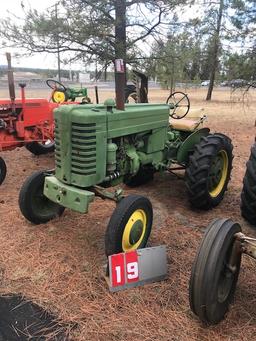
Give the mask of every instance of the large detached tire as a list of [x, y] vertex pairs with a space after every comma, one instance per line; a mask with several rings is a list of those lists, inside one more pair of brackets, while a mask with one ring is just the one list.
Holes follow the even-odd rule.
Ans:
[[188, 166], [185, 173], [186, 183], [190, 202], [194, 207], [202, 209], [210, 209], [218, 205], [223, 199], [230, 177], [232, 166], [233, 155], [232, 154], [233, 146], [229, 137], [219, 133], [215, 133], [201, 138], [201, 140], [194, 148], [194, 152], [190, 157]]
[[246, 166], [246, 170], [243, 181], [243, 187], [241, 195], [241, 213], [244, 218], [251, 224], [255, 226], [256, 226], [256, 144], [254, 144], [251, 149], [251, 154]]
[[25, 218], [31, 222], [35, 224], [46, 223], [51, 220], [59, 216], [63, 213], [65, 208], [51, 201], [43, 195], [44, 182], [47, 172], [45, 171], [37, 171], [28, 178], [23, 185], [20, 191], [19, 198], [19, 206], [22, 213]]
[[41, 155], [49, 153], [54, 151], [55, 147], [55, 143], [54, 142], [49, 140], [44, 143], [36, 142], [29, 143], [25, 145], [26, 149], [30, 151], [32, 154], [37, 155]]
[[126, 179], [124, 179], [124, 183], [128, 186], [131, 187], [135, 187], [146, 184], [147, 183], [153, 180], [154, 176], [154, 168], [151, 166], [147, 166], [149, 167], [140, 167], [140, 168], [136, 175], [133, 176]]
[[6, 164], [4, 160], [0, 157], [0, 185], [2, 184], [6, 176], [7, 170]]
[[145, 197], [138, 195], [129, 195], [119, 202], [110, 219], [105, 236], [105, 252], [107, 256], [118, 253], [135, 250], [146, 246], [151, 230], [153, 219], [153, 212], [151, 202]]
[[242, 230], [240, 225], [229, 219], [215, 219], [208, 227], [201, 243], [192, 268], [189, 286], [189, 292], [190, 306], [193, 312], [198, 316], [201, 321], [211, 324], [215, 324], [219, 322], [224, 318], [233, 299], [239, 274], [241, 259], [241, 254], [238, 250], [234, 268], [230, 269], [228, 264], [235, 239], [234, 235]]

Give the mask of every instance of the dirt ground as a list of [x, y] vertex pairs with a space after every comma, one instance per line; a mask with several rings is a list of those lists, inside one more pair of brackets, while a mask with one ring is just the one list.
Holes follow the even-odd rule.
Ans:
[[[97, 199], [91, 206], [89, 214], [85, 216], [69, 210], [65, 211], [62, 217], [44, 225], [34, 226], [25, 220], [21, 214], [17, 202], [20, 188], [26, 177], [36, 170], [52, 168], [54, 161], [54, 155], [34, 157], [24, 148], [0, 154], [7, 161], [8, 171], [7, 177], [0, 189], [0, 294], [9, 293], [20, 293], [53, 313], [69, 326], [71, 340], [114, 341], [221, 340], [256, 340], [256, 309], [254, 304], [256, 295], [256, 281], [255, 262], [244, 256], [234, 304], [225, 320], [216, 326], [206, 327], [190, 312], [188, 301], [188, 283], [192, 263], [204, 229], [211, 220], [218, 217], [230, 217], [242, 224], [244, 231], [252, 236], [256, 234], [240, 216], [240, 195], [245, 166], [255, 136], [256, 102], [256, 90], [242, 104], [240, 92], [231, 96], [229, 90], [215, 89], [212, 102], [205, 102], [206, 89], [187, 89], [191, 102], [192, 109], [204, 107], [208, 118], [207, 125], [214, 131], [225, 133], [232, 138], [234, 146], [234, 156], [232, 177], [224, 200], [216, 209], [206, 212], [192, 210], [188, 203], [184, 181], [169, 174], [157, 175], [153, 182], [132, 190], [125, 187], [126, 194], [137, 193], [148, 196], [153, 203], [154, 213], [153, 231], [150, 240], [152, 246], [166, 244], [168, 252], [168, 279], [161, 282], [113, 294], [110, 293], [104, 279], [102, 267], [106, 260], [104, 254], [104, 232], [114, 206], [112, 202]], [[167, 91], [154, 90], [149, 93], [150, 102], [164, 102], [168, 95]], [[103, 91], [99, 94], [102, 100], [108, 97], [113, 97], [113, 93]], [[48, 90], [39, 94], [30, 90], [29, 95], [49, 96]]]

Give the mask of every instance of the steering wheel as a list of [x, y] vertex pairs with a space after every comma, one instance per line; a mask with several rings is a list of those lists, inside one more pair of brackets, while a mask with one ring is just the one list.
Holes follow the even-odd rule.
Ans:
[[55, 90], [59, 89], [57, 90], [61, 91], [65, 92], [67, 89], [63, 84], [55, 80], [51, 79], [48, 79], [47, 78], [46, 83], [51, 89]]
[[170, 109], [174, 111], [168, 115], [174, 119], [181, 119], [185, 117], [189, 111], [190, 107], [190, 101], [187, 95], [188, 94], [186, 94], [182, 92], [175, 92], [171, 94], [170, 95], [167, 100], [166, 103], [170, 105]]

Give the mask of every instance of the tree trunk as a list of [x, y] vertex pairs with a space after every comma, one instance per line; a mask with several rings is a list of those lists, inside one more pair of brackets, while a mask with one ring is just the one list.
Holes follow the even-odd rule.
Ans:
[[213, 47], [213, 51], [211, 67], [210, 74], [210, 81], [207, 95], [206, 100], [211, 100], [214, 84], [216, 72], [218, 65], [218, 60], [220, 44], [220, 33], [222, 21], [223, 14], [224, 0], [220, 0], [220, 4], [219, 5], [217, 22], [216, 29], [214, 36]]
[[105, 65], [104, 70], [104, 79], [105, 83], [107, 80], [107, 67], [108, 69], [107, 65]]
[[126, 72], [126, 0], [115, 0], [115, 12], [116, 16], [115, 27], [115, 59], [122, 59], [124, 62], [124, 73], [115, 73], [115, 78], [116, 98], [117, 108], [123, 110], [124, 110], [125, 94]]

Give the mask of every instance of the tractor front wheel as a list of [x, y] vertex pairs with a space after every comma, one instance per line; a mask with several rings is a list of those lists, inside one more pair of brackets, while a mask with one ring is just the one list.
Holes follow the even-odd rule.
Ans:
[[41, 155], [49, 153], [54, 151], [55, 147], [55, 145], [54, 141], [48, 140], [44, 142], [32, 142], [25, 145], [26, 149], [30, 151], [32, 154], [37, 155]]
[[4, 158], [3, 160], [0, 156], [0, 185], [2, 184], [6, 176], [7, 170], [6, 164], [4, 160]]
[[107, 256], [122, 252], [130, 251], [145, 247], [149, 238], [153, 220], [153, 212], [151, 202], [145, 197], [138, 195], [129, 195], [121, 200], [118, 204], [111, 217], [105, 235], [105, 252]]
[[31, 222], [35, 224], [46, 223], [54, 218], [59, 216], [63, 213], [65, 208], [51, 201], [43, 194], [44, 184], [45, 177], [47, 176], [47, 171], [37, 171], [28, 178], [23, 185], [20, 191], [19, 198], [19, 206], [22, 213], [25, 218]]
[[201, 138], [201, 140], [194, 148], [194, 152], [190, 157], [188, 166], [185, 173], [186, 183], [188, 190], [190, 203], [195, 207], [202, 209], [210, 209], [218, 205], [223, 199], [230, 177], [232, 166], [233, 155], [232, 154], [233, 146], [229, 137], [219, 133], [215, 133]]
[[246, 166], [246, 172], [244, 176], [243, 183], [243, 187], [241, 195], [241, 212], [243, 217], [251, 224], [255, 226], [256, 226], [256, 144], [254, 144], [251, 149], [251, 154]]
[[[199, 317], [201, 321], [211, 324], [215, 324], [221, 321], [224, 317], [233, 299], [240, 269], [241, 258], [241, 254], [240, 250], [233, 249], [235, 246], [235, 234], [241, 231], [240, 225], [229, 219], [215, 219], [208, 227], [203, 238], [193, 265], [189, 285], [189, 291], [190, 307], [193, 312]], [[232, 265], [230, 267], [231, 255], [232, 253]]]

